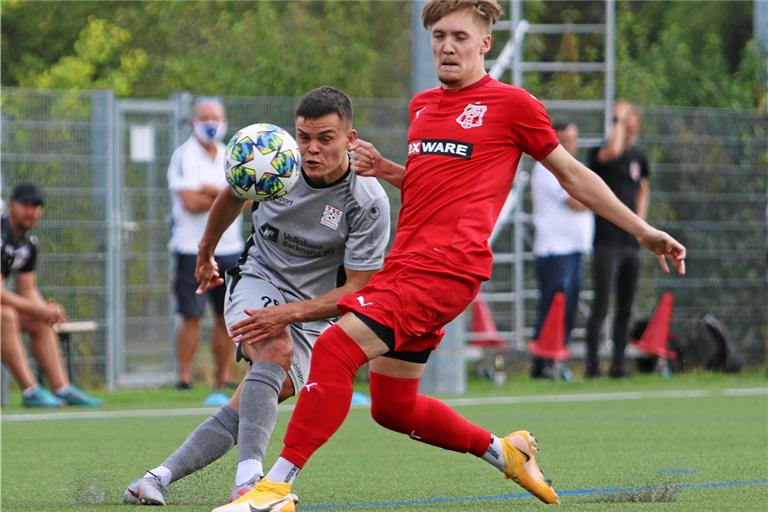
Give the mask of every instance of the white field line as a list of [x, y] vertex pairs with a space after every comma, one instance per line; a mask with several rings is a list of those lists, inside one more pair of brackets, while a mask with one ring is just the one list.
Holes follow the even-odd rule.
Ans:
[[[758, 387], [754, 388], [729, 388], [719, 391], [696, 389], [688, 390], [619, 392], [543, 395], [443, 399], [447, 405], [457, 407], [487, 405], [500, 405], [583, 402], [664, 399], [695, 398], [718, 396], [768, 396], [768, 387]], [[212, 414], [219, 408], [213, 407], [201, 408], [153, 409], [110, 411], [91, 411], [35, 413], [27, 414], [0, 414], [3, 422], [25, 422], [59, 420], [102, 419], [178, 417]], [[280, 411], [293, 411], [295, 404], [278, 406]], [[368, 405], [353, 405], [352, 408], [368, 408]]]

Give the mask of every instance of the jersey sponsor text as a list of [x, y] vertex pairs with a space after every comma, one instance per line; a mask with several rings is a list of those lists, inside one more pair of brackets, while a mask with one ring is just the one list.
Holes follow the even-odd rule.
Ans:
[[439, 155], [450, 156], [468, 160], [471, 158], [473, 148], [472, 144], [459, 141], [436, 139], [424, 139], [409, 142], [408, 153], [409, 156], [422, 155]]

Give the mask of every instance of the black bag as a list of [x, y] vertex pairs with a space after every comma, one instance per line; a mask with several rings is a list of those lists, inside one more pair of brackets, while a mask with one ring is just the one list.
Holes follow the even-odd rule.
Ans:
[[699, 317], [687, 321], [685, 326], [683, 366], [687, 369], [702, 368], [711, 371], [730, 373], [738, 373], [742, 369], [743, 360], [735, 351], [732, 340], [725, 326], [717, 318], [710, 314], [704, 314]]

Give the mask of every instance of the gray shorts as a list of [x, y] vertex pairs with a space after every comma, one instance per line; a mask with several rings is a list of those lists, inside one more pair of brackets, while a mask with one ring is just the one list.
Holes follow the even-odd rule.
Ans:
[[[225, 278], [226, 290], [224, 309], [224, 317], [228, 328], [238, 322], [246, 318], [245, 309], [256, 309], [283, 304], [287, 302], [284, 294], [268, 281], [252, 275], [241, 273], [234, 276], [227, 273]], [[321, 320], [289, 324], [289, 328], [293, 344], [293, 354], [289, 374], [297, 394], [304, 385], [309, 371], [311, 349], [319, 336], [332, 322], [328, 320]]]

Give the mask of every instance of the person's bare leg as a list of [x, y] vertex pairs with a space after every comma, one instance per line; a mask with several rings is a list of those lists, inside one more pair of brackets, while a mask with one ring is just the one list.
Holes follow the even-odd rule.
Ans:
[[178, 370], [179, 374], [179, 381], [187, 383], [192, 383], [191, 370], [199, 339], [199, 318], [183, 318], [177, 333], [176, 345]]
[[37, 383], [28, 361], [26, 353], [24, 349], [21, 337], [21, 329], [19, 317], [15, 309], [7, 306], [2, 307], [2, 317], [0, 326], [0, 330], [2, 341], [0, 344], [0, 356], [2, 361], [13, 375], [22, 391], [33, 386]]
[[216, 368], [215, 377], [217, 386], [222, 386], [232, 381], [231, 373], [234, 361], [234, 345], [229, 337], [226, 326], [225, 320], [223, 316], [217, 316], [212, 332], [211, 348], [214, 356], [214, 360]]
[[32, 351], [35, 358], [40, 366], [48, 381], [50, 388], [54, 390], [67, 386], [69, 382], [62, 359], [62, 355], [59, 338], [50, 325], [41, 322], [24, 315], [20, 315], [21, 326], [21, 330], [30, 334]]

